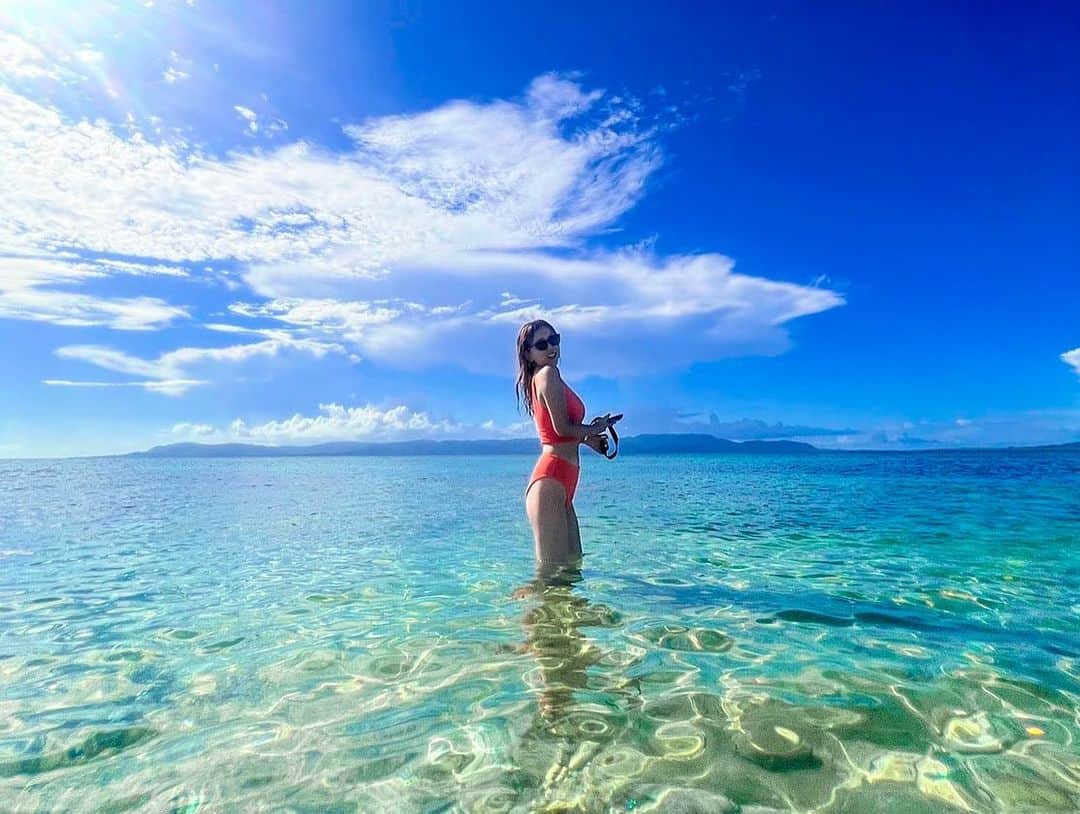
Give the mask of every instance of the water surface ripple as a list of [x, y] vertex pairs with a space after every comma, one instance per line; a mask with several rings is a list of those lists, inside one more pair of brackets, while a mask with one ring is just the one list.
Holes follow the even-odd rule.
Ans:
[[532, 579], [531, 543], [520, 495], [533, 460], [527, 457], [0, 461], [0, 811], [591, 812], [1076, 812], [1080, 803], [1080, 454], [974, 452], [779, 456], [646, 456], [586, 461], [577, 504], [586, 556], [581, 568], [514, 598]]

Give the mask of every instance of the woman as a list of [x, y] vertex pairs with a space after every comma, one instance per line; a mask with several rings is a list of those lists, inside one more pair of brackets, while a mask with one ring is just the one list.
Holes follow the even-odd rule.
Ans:
[[542, 446], [541, 453], [525, 491], [526, 512], [533, 530], [536, 557], [540, 564], [562, 563], [580, 557], [582, 552], [578, 522], [572, 503], [579, 476], [578, 444], [584, 443], [598, 452], [604, 449], [603, 433], [615, 422], [604, 416], [584, 425], [585, 407], [580, 398], [563, 382], [559, 372], [560, 336], [548, 322], [538, 319], [522, 326], [517, 339], [519, 370], [515, 392], [534, 419]]

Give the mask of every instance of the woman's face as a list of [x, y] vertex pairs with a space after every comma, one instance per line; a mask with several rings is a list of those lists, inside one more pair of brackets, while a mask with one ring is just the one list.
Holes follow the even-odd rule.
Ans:
[[[548, 365], [557, 365], [560, 353], [560, 346], [550, 344], [551, 336], [559, 336], [546, 327], [542, 326], [534, 332], [531, 343], [527, 352], [527, 358], [539, 368]], [[536, 348], [537, 344], [541, 345], [541, 348]]]

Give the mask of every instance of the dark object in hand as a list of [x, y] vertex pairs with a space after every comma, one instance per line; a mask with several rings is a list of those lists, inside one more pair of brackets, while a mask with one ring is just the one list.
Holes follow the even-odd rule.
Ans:
[[619, 440], [618, 435], [614, 427], [614, 423], [621, 419], [624, 415], [618, 414], [613, 416], [609, 413], [604, 416], [608, 423], [608, 427], [606, 432], [610, 432], [611, 438], [610, 440], [606, 434], [599, 435], [599, 452], [610, 460], [614, 459], [618, 453], [618, 448]]

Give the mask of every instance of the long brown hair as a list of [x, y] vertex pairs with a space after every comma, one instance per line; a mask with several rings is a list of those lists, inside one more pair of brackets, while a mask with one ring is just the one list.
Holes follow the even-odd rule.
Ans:
[[517, 340], [517, 354], [519, 371], [515, 385], [515, 392], [519, 406], [523, 401], [528, 415], [533, 416], [533, 401], [532, 380], [537, 368], [536, 364], [528, 360], [528, 351], [532, 344], [534, 335], [540, 328], [545, 327], [552, 333], [556, 332], [553, 326], [545, 320], [535, 320], [525, 323], [520, 329]]

